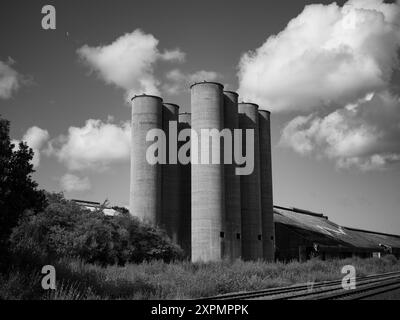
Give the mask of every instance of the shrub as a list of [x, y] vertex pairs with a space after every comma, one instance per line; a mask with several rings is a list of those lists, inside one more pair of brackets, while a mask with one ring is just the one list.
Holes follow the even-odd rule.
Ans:
[[115, 264], [123, 265], [127, 262], [139, 262], [152, 259], [160, 259], [169, 261], [183, 258], [182, 249], [172, 243], [163, 231], [142, 223], [128, 214], [121, 214], [114, 216], [106, 216], [99, 210], [92, 212], [79, 206], [73, 202], [65, 200], [61, 194], [47, 194], [48, 206], [40, 213], [27, 212], [13, 231], [10, 239], [12, 246], [13, 252], [22, 257], [44, 257], [53, 260], [63, 257], [76, 257], [86, 262], [104, 265]]
[[384, 261], [389, 263], [395, 265], [398, 261], [395, 255], [391, 254], [387, 254], [382, 257], [382, 258]]

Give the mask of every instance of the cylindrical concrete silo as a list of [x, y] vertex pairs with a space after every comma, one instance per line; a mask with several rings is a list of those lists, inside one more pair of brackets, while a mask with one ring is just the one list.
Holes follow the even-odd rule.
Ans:
[[179, 166], [177, 160], [177, 131], [178, 121], [179, 105], [168, 103], [164, 103], [162, 116], [163, 120], [163, 129], [166, 135], [166, 164], [162, 164], [162, 200], [161, 225], [167, 232], [167, 233], [174, 243], [178, 243], [178, 237], [180, 217], [179, 200]]
[[140, 95], [132, 98], [132, 127], [131, 131], [132, 135], [131, 152], [131, 174], [130, 197], [130, 213], [145, 222], [155, 225], [160, 224], [161, 204], [161, 168], [160, 164], [150, 164], [146, 159], [146, 149], [154, 143], [152, 141], [146, 142], [146, 136], [150, 129], [162, 129], [162, 100], [160, 97], [148, 95]]
[[[211, 159], [207, 165], [201, 159], [202, 154], [210, 150], [210, 158], [213, 150], [210, 142], [208, 150], [202, 149], [201, 129], [216, 129], [221, 131], [224, 123], [223, 116], [223, 85], [211, 82], [203, 82], [191, 85], [192, 136], [191, 140], [192, 188], [192, 261], [217, 261], [222, 259], [223, 255], [223, 239], [225, 236], [225, 232], [222, 228], [224, 213], [224, 171], [223, 164], [211, 164]], [[198, 159], [195, 159], [194, 146], [195, 142], [193, 138], [194, 133], [198, 135]]]
[[263, 241], [263, 258], [267, 261], [274, 261], [275, 252], [274, 227], [273, 202], [272, 169], [271, 160], [271, 145], [270, 122], [270, 112], [265, 110], [259, 110], [260, 147], [260, 166], [261, 188], [262, 235]]
[[260, 165], [259, 162], [259, 128], [258, 105], [251, 103], [239, 103], [239, 126], [243, 131], [243, 155], [246, 151], [246, 139], [245, 130], [248, 129], [254, 130], [254, 145], [253, 147], [254, 153], [246, 157], [254, 156], [254, 169], [252, 173], [248, 175], [241, 175], [241, 210], [242, 232], [242, 256], [243, 260], [253, 260], [262, 259], [263, 254], [262, 249], [261, 207]]
[[[233, 158], [232, 160], [232, 164], [225, 164], [224, 168], [225, 180], [225, 214], [226, 238], [226, 256], [233, 260], [237, 259], [241, 257], [241, 232], [241, 207], [240, 200], [241, 196], [240, 191], [240, 176], [235, 173], [236, 166]], [[236, 92], [228, 91], [224, 91], [224, 128], [230, 129], [233, 138], [234, 136], [234, 130], [239, 128], [238, 101], [238, 95]], [[232, 139], [232, 157], [234, 154], [234, 142]]]
[[[180, 180], [179, 191], [179, 203], [181, 216], [179, 224], [178, 243], [184, 251], [186, 256], [190, 258], [191, 256], [191, 166], [190, 162], [185, 164], [179, 162], [179, 176]], [[179, 113], [179, 121], [178, 128], [179, 132], [185, 129], [191, 129], [191, 113]], [[188, 137], [186, 141], [178, 141], [178, 150], [189, 141], [190, 144], [190, 141]], [[188, 155], [190, 158], [190, 150]]]

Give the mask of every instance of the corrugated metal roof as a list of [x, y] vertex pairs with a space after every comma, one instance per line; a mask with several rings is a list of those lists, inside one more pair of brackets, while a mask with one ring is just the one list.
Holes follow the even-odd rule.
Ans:
[[400, 236], [379, 233], [343, 227], [331, 221], [325, 216], [321, 214], [317, 214], [304, 210], [274, 206], [274, 215], [275, 223], [280, 223], [299, 230], [304, 230], [315, 233], [326, 238], [327, 242], [334, 243], [340, 246], [355, 247], [362, 249], [368, 249], [381, 250], [383, 249], [381, 245], [389, 246], [393, 248], [400, 248]]
[[80, 200], [72, 199], [71, 201], [75, 202], [77, 204], [82, 207], [87, 209], [91, 211], [95, 211], [100, 209], [101, 208], [102, 208], [102, 212], [106, 215], [113, 216], [117, 214], [118, 212], [112, 208], [104, 207], [101, 206], [100, 202], [96, 202]]
[[400, 236], [394, 235], [383, 234], [381, 233], [362, 230], [358, 230], [350, 228], [346, 228], [346, 229], [354, 234], [356, 234], [363, 238], [366, 238], [378, 245], [380, 244], [392, 247], [393, 248], [400, 248]]

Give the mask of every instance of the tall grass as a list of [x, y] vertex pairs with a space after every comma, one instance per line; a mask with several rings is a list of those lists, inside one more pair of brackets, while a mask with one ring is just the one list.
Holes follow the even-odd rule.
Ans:
[[203, 297], [238, 291], [245, 291], [317, 281], [340, 279], [344, 276], [341, 272], [342, 267], [346, 265], [353, 265], [356, 269], [357, 276], [400, 270], [400, 261], [392, 257], [385, 257], [381, 259], [374, 258], [366, 259], [354, 258], [324, 261], [313, 259], [303, 263], [296, 262], [284, 263], [247, 262], [239, 261], [232, 263], [226, 261], [215, 263], [198, 263], [182, 262], [166, 263], [159, 261], [146, 262], [139, 264], [128, 264], [124, 266], [113, 266], [103, 267], [91, 264], [86, 264], [78, 260], [61, 260], [56, 263], [57, 290], [45, 291], [40, 288], [41, 276], [38, 270], [25, 271], [15, 269], [0, 277], [0, 297], [7, 299], [65, 299], [69, 300], [80, 299], [186, 299]]

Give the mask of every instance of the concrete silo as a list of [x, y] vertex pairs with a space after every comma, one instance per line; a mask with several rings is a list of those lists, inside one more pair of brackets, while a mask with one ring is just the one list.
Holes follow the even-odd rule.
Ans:
[[[179, 191], [179, 197], [180, 219], [179, 224], [178, 243], [184, 251], [186, 256], [190, 258], [191, 256], [191, 166], [190, 162], [188, 163], [179, 163], [179, 176], [180, 180]], [[180, 113], [179, 116], [178, 131], [180, 132], [185, 129], [191, 129], [191, 113]], [[178, 147], [179, 149], [189, 141], [189, 147], [190, 145], [190, 135], [186, 141], [178, 141]], [[190, 159], [190, 148], [187, 154]]]
[[146, 158], [146, 149], [154, 143], [151, 141], [146, 142], [146, 136], [150, 129], [162, 129], [162, 100], [160, 97], [148, 95], [140, 95], [132, 98], [132, 121], [131, 166], [130, 205], [130, 213], [145, 222], [155, 225], [160, 224], [161, 204], [161, 164], [150, 164]]
[[239, 126], [243, 131], [243, 154], [246, 149], [245, 129], [249, 129], [254, 130], [254, 169], [252, 173], [248, 175], [241, 175], [241, 210], [242, 232], [242, 256], [243, 260], [253, 260], [262, 259], [263, 254], [262, 243], [261, 212], [261, 197], [259, 151], [259, 128], [258, 105], [251, 103], [239, 103]]
[[[166, 230], [168, 234], [174, 243], [178, 243], [179, 223], [180, 219], [179, 198], [179, 166], [177, 162], [177, 156], [176, 152], [177, 148], [177, 129], [179, 106], [175, 104], [167, 103], [163, 103], [163, 113], [162, 115], [163, 123], [162, 127], [166, 135], [166, 164], [162, 164], [162, 200], [161, 227]], [[169, 129], [171, 125], [171, 132]]]
[[274, 232], [273, 195], [272, 176], [271, 153], [270, 115], [270, 112], [265, 110], [259, 110], [260, 148], [260, 166], [261, 188], [261, 208], [262, 226], [263, 248], [263, 258], [267, 261], [274, 261], [275, 252], [274, 237]]
[[[232, 159], [232, 164], [225, 164], [224, 168], [225, 180], [225, 217], [226, 239], [226, 256], [233, 260], [237, 259], [241, 257], [241, 232], [241, 213], [240, 176], [235, 173], [236, 166], [235, 163]], [[224, 91], [224, 128], [230, 129], [233, 138], [234, 134], [234, 129], [239, 129], [238, 100], [238, 95], [236, 92], [228, 91]], [[232, 156], [234, 153], [234, 142], [232, 139]]]
[[[201, 159], [201, 155], [218, 151], [212, 148], [211, 142], [208, 147], [204, 147], [201, 137], [201, 129], [216, 129], [221, 131], [224, 125], [223, 114], [223, 85], [212, 82], [202, 82], [196, 83], [191, 86], [192, 135], [191, 140], [191, 154], [192, 172], [191, 176], [192, 190], [192, 219], [191, 223], [192, 239], [192, 261], [217, 261], [222, 259], [223, 255], [223, 239], [225, 235], [223, 228], [224, 209], [225, 205], [224, 200], [224, 169], [223, 164], [211, 164], [211, 159], [207, 165]], [[198, 135], [198, 145], [195, 146], [194, 134]], [[196, 160], [196, 155], [194, 151], [198, 146], [198, 157]]]

